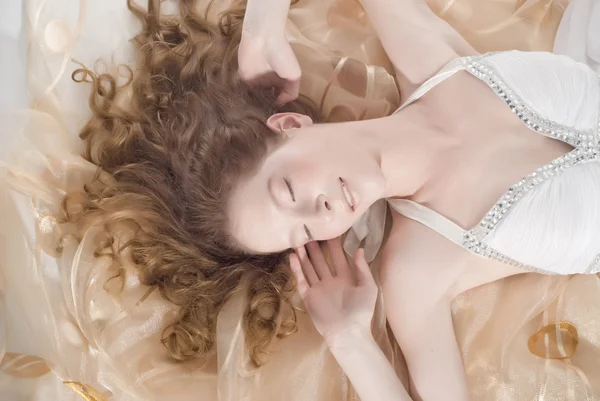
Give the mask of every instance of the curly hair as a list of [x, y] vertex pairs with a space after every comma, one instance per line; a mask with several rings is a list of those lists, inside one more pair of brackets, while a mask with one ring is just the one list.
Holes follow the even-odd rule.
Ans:
[[[97, 74], [85, 68], [77, 69], [72, 76], [74, 80], [91, 82], [93, 87], [89, 100], [92, 116], [79, 134], [85, 145], [84, 157], [99, 167], [99, 175], [79, 194], [66, 197], [63, 203], [66, 218], [84, 230], [99, 222], [109, 238], [96, 255], [109, 255], [115, 260], [125, 253], [136, 268], [144, 285], [157, 287], [166, 299], [178, 306], [176, 321], [163, 332], [163, 343], [176, 360], [186, 360], [206, 355], [211, 351], [215, 342], [217, 316], [221, 307], [239, 286], [243, 275], [252, 274], [244, 320], [247, 349], [255, 365], [261, 365], [266, 347], [275, 336], [290, 333], [295, 327], [295, 315], [285, 323], [280, 315], [291, 280], [284, 254], [250, 255], [242, 251], [229, 236], [225, 206], [228, 195], [243, 172], [257, 165], [267, 152], [267, 146], [278, 137], [266, 125], [267, 118], [276, 112], [291, 111], [306, 114], [317, 120], [316, 112], [308, 101], [299, 100], [285, 106], [277, 106], [273, 92], [252, 90], [237, 78], [237, 55], [244, 13], [244, 4], [236, 5], [223, 14], [218, 25], [210, 24], [195, 12], [193, 0], [180, 0], [178, 15], [160, 16], [160, 0], [149, 0], [147, 11], [128, 0], [128, 7], [143, 23], [142, 32], [134, 38], [140, 57], [138, 69], [129, 69], [129, 80], [121, 86], [114, 74]], [[125, 244], [115, 249], [115, 239], [125, 227], [132, 233]]]

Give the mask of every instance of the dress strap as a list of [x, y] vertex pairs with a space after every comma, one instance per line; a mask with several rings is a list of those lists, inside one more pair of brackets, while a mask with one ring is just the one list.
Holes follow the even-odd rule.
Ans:
[[430, 90], [453, 75], [457, 72], [466, 68], [462, 58], [458, 58], [451, 61], [435, 75], [424, 83], [413, 92], [410, 96], [393, 114], [397, 113], [423, 96]]
[[451, 241], [461, 246], [463, 245], [463, 236], [466, 231], [456, 224], [435, 211], [415, 202], [404, 199], [388, 199], [391, 208], [400, 214], [408, 218], [418, 222], [435, 231]]

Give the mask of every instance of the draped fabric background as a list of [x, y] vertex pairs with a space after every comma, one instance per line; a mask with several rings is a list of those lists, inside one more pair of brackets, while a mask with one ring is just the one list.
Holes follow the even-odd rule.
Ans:
[[[299, 315], [299, 333], [272, 343], [269, 363], [257, 371], [250, 368], [244, 350], [240, 320], [244, 306], [244, 287], [231, 299], [219, 316], [217, 346], [211, 357], [184, 365], [171, 362], [159, 341], [161, 332], [173, 316], [174, 308], [155, 291], [141, 285], [131, 270], [123, 277], [124, 291], [117, 291], [120, 283], [107, 282], [109, 261], [92, 256], [101, 234], [93, 228], [79, 241], [69, 235], [70, 226], [58, 224], [53, 217], [64, 193], [83, 184], [96, 170], [79, 156], [78, 130], [89, 115], [87, 104], [89, 85], [73, 83], [69, 74], [82, 63], [104, 71], [116, 63], [132, 63], [132, 46], [127, 42], [140, 27], [121, 1], [28, 0], [23, 17], [27, 59], [16, 58], [4, 76], [14, 76], [12, 88], [28, 92], [27, 108], [0, 114], [0, 312], [0, 400], [84, 400], [347, 401], [358, 399], [305, 314]], [[583, 400], [600, 398], [600, 280], [596, 277], [545, 277], [527, 274], [475, 289], [459, 297], [454, 304], [455, 325], [474, 400]], [[300, 0], [290, 12], [287, 33], [303, 67], [302, 93], [314, 100], [332, 121], [381, 117], [398, 107], [399, 95], [393, 79], [393, 69], [357, 0]], [[511, 49], [550, 50], [567, 1], [535, 0], [430, 0], [432, 9], [452, 24], [480, 51]], [[374, 334], [406, 385], [409, 379], [401, 354], [388, 333], [380, 302], [374, 320]], [[230, 0], [199, 0], [199, 10], [213, 21]], [[583, 20], [575, 18], [568, 24], [581, 28]], [[371, 265], [377, 277], [378, 259]]]
[[585, 63], [600, 73], [600, 30], [600, 2], [596, 0], [577, 0], [566, 10], [556, 35], [554, 46], [554, 52], [567, 55], [578, 61]]

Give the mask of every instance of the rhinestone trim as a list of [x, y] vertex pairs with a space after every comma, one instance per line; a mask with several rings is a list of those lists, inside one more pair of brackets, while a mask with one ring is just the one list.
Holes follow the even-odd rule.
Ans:
[[526, 103], [511, 89], [505, 83], [495, 69], [487, 64], [481, 62], [481, 57], [477, 58], [471, 57], [464, 61], [466, 70], [476, 77], [488, 84], [494, 91], [507, 105], [528, 128], [540, 134], [566, 143], [574, 147], [584, 146], [600, 146], [600, 137], [591, 132], [582, 131], [556, 123], [541, 117], [527, 107]]
[[[521, 98], [506, 85], [494, 68], [481, 62], [484, 56], [463, 58], [463, 62], [466, 70], [476, 77], [485, 82], [508, 106], [527, 127], [536, 132], [551, 138], [556, 139], [573, 146], [573, 150], [538, 169], [511, 187], [496, 203], [476, 227], [466, 231], [463, 236], [463, 246], [473, 253], [536, 272], [545, 273], [549, 272], [531, 266], [527, 266], [500, 253], [481, 241], [494, 230], [515, 204], [528, 192], [536, 186], [563, 171], [580, 163], [600, 159], [600, 136], [593, 133], [581, 131], [544, 119], [528, 108]], [[600, 134], [600, 115], [597, 129]], [[600, 254], [596, 263], [600, 266]]]
[[491, 259], [532, 272], [542, 274], [557, 274], [557, 273], [549, 271], [532, 266], [524, 264], [503, 254], [484, 243], [473, 238], [468, 231], [464, 233], [463, 242], [463, 246], [471, 252], [479, 256]]
[[533, 188], [559, 173], [580, 163], [600, 159], [600, 150], [597, 146], [589, 148], [577, 148], [546, 165], [538, 169], [517, 183], [510, 187], [506, 193], [501, 197], [481, 221], [477, 226], [467, 231], [471, 236], [477, 240], [483, 240], [487, 235], [493, 231], [500, 222], [521, 198]]
[[586, 271], [586, 273], [592, 274], [596, 273], [600, 273], [600, 253], [599, 253]]

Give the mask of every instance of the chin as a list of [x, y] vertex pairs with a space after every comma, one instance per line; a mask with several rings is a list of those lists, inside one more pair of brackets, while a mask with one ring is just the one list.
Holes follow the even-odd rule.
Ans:
[[356, 219], [357, 219], [369, 209], [372, 205], [378, 201], [379, 200], [384, 198], [380, 197], [370, 197], [368, 198], [361, 198], [361, 201], [356, 210], [355, 208], [354, 214], [357, 214]]

